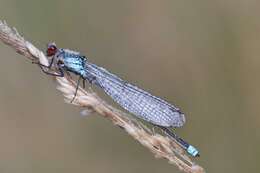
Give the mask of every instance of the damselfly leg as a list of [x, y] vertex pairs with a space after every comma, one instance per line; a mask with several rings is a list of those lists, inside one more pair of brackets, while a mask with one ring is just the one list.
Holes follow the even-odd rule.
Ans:
[[[76, 88], [72, 101], [71, 99], [71, 104], [73, 102], [76, 97], [79, 86], [81, 78], [81, 76], [80, 76], [77, 82]], [[83, 84], [85, 88], [85, 83], [83, 79]]]
[[[39, 62], [31, 62], [34, 64], [40, 65], [39, 66], [44, 73], [50, 75], [60, 77], [64, 77], [64, 73], [62, 69], [60, 68], [58, 68], [59, 72], [60, 73], [53, 72], [49, 72], [49, 69], [51, 69], [52, 66], [54, 61], [54, 56], [51, 60], [49, 65], [48, 66], [44, 65]], [[48, 70], [46, 70], [47, 68]]]

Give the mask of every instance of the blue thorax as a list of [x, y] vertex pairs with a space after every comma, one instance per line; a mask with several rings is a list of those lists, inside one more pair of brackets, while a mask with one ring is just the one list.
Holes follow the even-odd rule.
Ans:
[[71, 72], [77, 75], [84, 76], [85, 74], [85, 68], [86, 60], [87, 60], [85, 56], [81, 55], [80, 54], [80, 53], [68, 50], [60, 49], [58, 54], [58, 58], [62, 60], [64, 64], [63, 68], [67, 69], [66, 70]]

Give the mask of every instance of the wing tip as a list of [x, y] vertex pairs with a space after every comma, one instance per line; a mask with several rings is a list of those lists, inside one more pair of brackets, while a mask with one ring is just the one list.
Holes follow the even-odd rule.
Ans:
[[185, 124], [186, 120], [185, 115], [181, 112], [178, 111], [178, 114], [177, 121], [173, 122], [173, 125], [171, 126], [176, 127], [181, 127]]
[[181, 126], [183, 126], [185, 124], [186, 120], [185, 116], [182, 112], [180, 115], [180, 120], [181, 124], [180, 122]]
[[173, 110], [172, 109], [174, 117], [172, 122], [171, 127], [182, 127], [185, 123], [186, 121], [185, 114], [180, 111], [180, 109], [176, 108]]
[[185, 124], [186, 120], [185, 115], [183, 113], [179, 113], [178, 121], [175, 123], [175, 127], [181, 127]]

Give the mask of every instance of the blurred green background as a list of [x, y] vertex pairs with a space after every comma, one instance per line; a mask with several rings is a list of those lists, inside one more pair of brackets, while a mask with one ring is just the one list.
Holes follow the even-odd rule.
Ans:
[[[217, 1], [197, 0], [145, 0], [141, 1], [135, 0], [77, 0], [73, 1], [49, 0], [42, 1], [32, 0], [0, 0], [0, 19], [17, 28], [20, 33], [34, 44], [44, 50], [48, 42], [55, 41], [58, 46], [79, 51], [89, 57], [90, 61], [106, 68], [125, 79], [165, 99], [181, 108], [186, 115], [187, 122], [184, 127], [176, 130], [178, 134], [200, 149], [202, 156], [195, 161], [204, 167], [207, 172], [215, 173], [220, 172], [239, 173], [259, 171], [260, 139], [259, 129], [260, 125], [260, 108], [259, 104], [260, 92], [260, 80], [258, 76], [260, 72], [260, 1], [254, 0], [221, 0]], [[162, 172], [181, 172], [174, 166], [168, 164], [166, 160], [157, 159], [146, 149], [123, 132], [114, 126], [107, 120], [95, 114], [86, 118], [81, 117], [79, 108], [64, 103], [61, 93], [55, 89], [56, 85], [49, 76], [44, 75], [37, 66], [15, 52], [7, 46], [1, 43], [0, 48], [1, 55], [0, 76], [0, 173], [54, 173], [87, 172], [126, 173], [139, 172], [143, 173]]]

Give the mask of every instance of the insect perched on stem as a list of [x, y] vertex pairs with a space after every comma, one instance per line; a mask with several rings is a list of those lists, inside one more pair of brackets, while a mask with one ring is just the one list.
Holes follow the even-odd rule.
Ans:
[[[54, 43], [49, 43], [48, 47], [46, 52], [48, 57], [52, 57], [49, 66], [47, 66], [40, 64], [39, 65], [44, 73], [51, 75], [60, 77], [64, 77], [64, 72], [70, 72], [75, 74], [79, 76], [75, 93], [72, 102], [76, 97], [81, 78], [83, 81], [83, 85], [85, 84], [85, 80], [99, 87], [117, 103], [123, 108], [133, 114], [137, 117], [146, 121], [160, 128], [169, 136], [174, 139], [191, 155], [195, 157], [199, 155], [199, 151], [194, 147], [176, 135], [170, 128], [177, 127], [181, 127], [185, 122], [185, 118], [184, 114], [180, 110], [180, 109], [167, 102], [162, 99], [155, 96], [121, 79], [115, 75], [109, 72], [105, 69], [94, 64], [89, 62], [86, 57], [82, 55], [78, 52], [72, 51], [68, 49], [58, 49]], [[58, 72], [57, 73], [49, 72], [48, 68], [49, 69], [53, 67], [53, 65]]]

